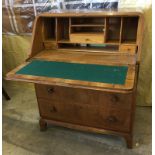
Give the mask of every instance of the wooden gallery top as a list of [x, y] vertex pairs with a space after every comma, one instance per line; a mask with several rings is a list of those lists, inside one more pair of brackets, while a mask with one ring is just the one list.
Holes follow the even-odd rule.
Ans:
[[134, 11], [118, 10], [116, 11], [82, 12], [75, 13], [71, 12], [53, 13], [45, 13], [36, 17], [34, 24], [32, 40], [32, 47], [28, 58], [26, 62], [7, 74], [7, 79], [12, 80], [24, 81], [36, 83], [62, 86], [80, 88], [119, 92], [128, 92], [133, 90], [136, 85], [138, 69], [140, 58], [143, 27], [143, 17], [141, 11]]

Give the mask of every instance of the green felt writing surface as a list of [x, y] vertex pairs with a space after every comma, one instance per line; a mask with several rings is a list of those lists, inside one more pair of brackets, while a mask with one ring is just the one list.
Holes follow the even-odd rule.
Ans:
[[115, 84], [124, 84], [125, 82], [126, 77], [128, 68], [127, 66], [109, 66], [105, 65], [87, 64], [72, 63], [62, 62], [49, 61], [39, 60], [33, 60], [33, 61], [15, 73], [18, 74], [28, 75], [39, 76], [55, 78], [59, 78], [75, 80], [88, 81], [93, 82], [97, 82]]

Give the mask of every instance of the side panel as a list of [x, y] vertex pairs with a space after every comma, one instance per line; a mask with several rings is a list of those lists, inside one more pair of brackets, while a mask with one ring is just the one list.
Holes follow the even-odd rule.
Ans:
[[40, 17], [36, 17], [35, 22], [34, 20], [34, 25], [32, 35], [32, 41], [31, 46], [32, 44], [31, 48], [30, 55], [28, 59], [29, 59], [44, 49], [43, 42], [43, 34], [42, 36], [43, 32], [43, 19]]

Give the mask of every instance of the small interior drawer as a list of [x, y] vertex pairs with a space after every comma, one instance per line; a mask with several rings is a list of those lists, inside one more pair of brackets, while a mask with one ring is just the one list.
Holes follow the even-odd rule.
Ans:
[[73, 34], [70, 34], [70, 40], [71, 42], [80, 43], [104, 43], [104, 34], [102, 33], [77, 33]]
[[135, 45], [120, 45], [119, 50], [121, 52], [128, 52], [132, 54], [135, 54], [137, 49], [137, 46]]
[[44, 45], [45, 49], [56, 49], [57, 48], [57, 44], [53, 42], [47, 42], [49, 41], [45, 42], [44, 41]]

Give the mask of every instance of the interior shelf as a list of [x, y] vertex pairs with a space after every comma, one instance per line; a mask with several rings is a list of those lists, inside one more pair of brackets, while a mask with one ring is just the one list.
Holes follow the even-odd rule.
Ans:
[[71, 27], [70, 33], [88, 33], [86, 32], [93, 33], [103, 33], [105, 31], [104, 27]]
[[71, 27], [104, 27], [105, 25], [92, 24], [75, 24], [77, 25], [73, 24], [75, 25], [71, 25]]
[[56, 42], [56, 40], [54, 39], [45, 39], [44, 42]]
[[71, 43], [70, 40], [64, 39], [60, 40], [58, 40], [58, 43]]
[[119, 46], [117, 45], [110, 46], [108, 45], [102, 44], [104, 45], [98, 44], [90, 44], [92, 45], [88, 44], [78, 44], [76, 43], [72, 44], [64, 43], [59, 43], [58, 45], [60, 50], [61, 49], [68, 49], [77, 51], [81, 51], [82, 49], [82, 51], [97, 52], [101, 52], [105, 51], [110, 52], [118, 52], [119, 48]]
[[134, 44], [135, 45], [136, 44], [136, 40], [124, 40], [126, 41], [122, 41], [121, 44]]
[[105, 18], [101, 17], [94, 17], [96, 18], [88, 17], [79, 17], [81, 18], [77, 17], [73, 17], [72, 19], [71, 17], [71, 25], [79, 25], [80, 23], [80, 25], [84, 24], [85, 26], [85, 24], [90, 25], [104, 25], [105, 21]]
[[120, 40], [109, 40], [105, 42], [107, 43], [105, 44], [116, 44], [116, 45], [120, 44], [119, 41]]
[[103, 32], [95, 32], [87, 31], [85, 32], [81, 31], [83, 32], [80, 31], [78, 32], [73, 32], [70, 34], [74, 34], [78, 35], [79, 33], [79, 35], [83, 34], [87, 35], [85, 34], [90, 35], [94, 35], [92, 34], [99, 35], [103, 35]]

